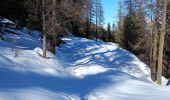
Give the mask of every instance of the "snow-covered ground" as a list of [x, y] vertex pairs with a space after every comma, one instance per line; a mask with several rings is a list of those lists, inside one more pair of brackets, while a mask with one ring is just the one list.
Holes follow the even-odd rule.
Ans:
[[150, 76], [150, 72], [149, 67], [142, 63], [139, 59], [129, 52], [125, 50], [120, 48], [117, 44], [111, 43], [107, 43], [100, 41], [96, 42], [92, 40], [72, 36], [63, 38], [66, 44], [62, 44], [60, 48], [56, 48], [56, 56], [49, 52], [47, 59], [41, 57], [42, 53], [40, 40], [36, 37], [38, 32], [34, 32], [33, 34], [27, 34], [26, 30], [21, 31], [11, 30], [18, 34], [9, 34], [3, 35], [6, 41], [0, 40], [0, 100], [169, 100], [170, 96], [170, 87], [164, 86], [160, 86], [151, 81]]

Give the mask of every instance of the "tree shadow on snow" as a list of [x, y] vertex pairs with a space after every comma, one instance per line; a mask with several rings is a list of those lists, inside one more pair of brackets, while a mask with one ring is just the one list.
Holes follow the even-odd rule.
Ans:
[[[42, 75], [37, 73], [31, 72], [25, 72], [21, 73], [16, 71], [10, 70], [6, 68], [0, 68], [0, 89], [23, 89], [27, 88], [36, 87], [42, 88], [53, 92], [62, 92], [68, 94], [72, 94], [79, 95], [81, 99], [82, 100], [84, 100], [87, 95], [93, 91], [100, 88], [105, 88], [111, 85], [114, 85], [119, 84], [120, 81], [122, 82], [127, 81], [125, 80], [131, 78], [129, 79], [139, 80], [139, 79], [135, 77], [123, 72], [120, 70], [112, 70], [101, 73], [94, 75], [90, 75], [85, 77], [81, 79], [73, 77], [64, 77], [52, 76]], [[69, 45], [64, 45], [65, 48], [60, 48], [62, 51], [62, 53], [69, 54], [67, 58], [70, 58], [72, 63], [76, 63], [75, 62], [84, 58], [89, 57], [87, 60], [80, 63], [75, 64], [75, 66], [87, 66], [88, 63], [100, 65], [104, 67], [120, 69], [127, 66], [127, 70], [133, 70], [134, 67], [137, 67], [137, 65], [132, 63], [133, 62], [135, 58], [132, 54], [125, 50], [118, 48], [114, 50], [107, 50], [103, 52], [97, 53], [92, 53], [91, 52], [98, 50], [102, 44], [100, 44], [96, 45], [97, 44], [93, 42], [86, 43], [88, 42], [86, 40], [82, 40], [77, 43], [73, 43]], [[118, 78], [121, 76], [125, 76], [125, 78], [121, 80], [119, 81], [114, 81], [113, 77], [114, 78]], [[91, 46], [96, 46], [97, 47], [87, 50], [83, 50]], [[84, 54], [90, 53], [91, 53], [91, 54], [87, 55]], [[72, 48], [76, 48], [72, 50], [69, 49]], [[111, 55], [109, 54], [107, 53], [111, 53]], [[130, 78], [126, 78], [127, 76]], [[78, 41], [78, 38], [74, 38], [77, 39]], [[69, 67], [70, 65], [66, 66]], [[69, 42], [69, 40], [66, 41]]]
[[[23, 72], [23, 73], [11, 70], [4, 68], [0, 68], [0, 89], [19, 89], [32, 88], [36, 87], [45, 89], [55, 93], [56, 92], [60, 92], [65, 93], [69, 95], [73, 94], [80, 96], [81, 100], [84, 100], [87, 95], [93, 91], [99, 88], [106, 88], [107, 86], [117, 84], [116, 82], [120, 82], [118, 81], [113, 81], [112, 77], [109, 76], [114, 76], [116, 77], [114, 78], [119, 78], [115, 76], [121, 76], [126, 75], [127, 74], [122, 72], [116, 71], [109, 71], [95, 75], [88, 76], [84, 78], [80, 79], [79, 78], [67, 77], [48, 76], [42, 75], [32, 72]], [[128, 75], [130, 78], [138, 80], [138, 79], [132, 76]], [[127, 79], [122, 79], [124, 80], [120, 80], [121, 82], [121, 83]]]

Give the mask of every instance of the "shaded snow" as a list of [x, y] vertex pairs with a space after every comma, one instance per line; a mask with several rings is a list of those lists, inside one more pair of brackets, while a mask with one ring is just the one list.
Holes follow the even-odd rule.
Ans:
[[[35, 32], [35, 35], [31, 34], [27, 34], [27, 30], [22, 31], [16, 30], [11, 30], [18, 34], [10, 34], [8, 33], [4, 36], [7, 41], [0, 41], [0, 100], [55, 100], [169, 100], [170, 96], [170, 91], [169, 87], [156, 85], [150, 78], [150, 71], [147, 65], [141, 62], [139, 59], [129, 52], [125, 50], [120, 48], [117, 44], [111, 43], [106, 43], [102, 41], [97, 42], [83, 38], [75, 37], [66, 37], [62, 39], [66, 42], [66, 44], [62, 44], [60, 48], [56, 48], [56, 56], [49, 52], [47, 54], [47, 59], [42, 58], [42, 54], [41, 45], [39, 38], [38, 32]], [[14, 57], [15, 53], [17, 53], [17, 57]]]

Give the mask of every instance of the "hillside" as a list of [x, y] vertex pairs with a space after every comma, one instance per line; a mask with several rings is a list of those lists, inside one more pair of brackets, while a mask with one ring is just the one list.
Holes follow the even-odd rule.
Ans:
[[102, 41], [94, 42], [96, 41], [83, 38], [72, 36], [64, 37], [63, 40], [65, 43], [60, 46], [60, 48], [56, 48], [56, 56], [49, 52], [48, 53], [47, 59], [41, 58], [42, 50], [40, 49], [41, 45], [41, 42], [39, 38], [40, 34], [39, 32], [35, 31], [30, 34], [27, 29], [19, 30], [15, 30], [9, 29], [9, 31], [2, 35], [5, 40], [0, 40], [0, 99], [3, 100], [56, 100], [169, 100], [170, 94], [170, 88], [165, 86], [159, 86], [152, 82], [150, 78], [150, 72], [149, 67], [142, 62], [135, 56], [129, 52], [121, 48], [117, 44], [111, 43], [106, 43]]

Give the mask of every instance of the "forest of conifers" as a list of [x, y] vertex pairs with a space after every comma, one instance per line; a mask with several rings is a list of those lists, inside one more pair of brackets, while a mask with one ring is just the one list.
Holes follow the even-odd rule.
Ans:
[[[51, 52], [55, 53], [55, 46], [59, 46], [59, 44], [63, 42], [60, 39], [61, 37], [71, 33], [75, 35], [92, 39], [96, 39], [97, 38], [107, 42], [113, 42], [118, 43], [122, 47], [128, 50], [136, 55], [152, 69], [152, 78], [155, 82], [157, 78], [157, 73], [162, 72], [162, 75], [166, 77], [166, 78], [170, 78], [170, 24], [170, 0], [119, 0], [119, 11], [117, 15], [117, 22], [109, 23], [104, 23], [104, 14], [102, 5], [101, 0], [0, 0], [0, 17], [9, 19], [13, 21], [17, 24], [17, 28], [26, 27], [32, 30], [38, 30], [43, 32], [47, 39], [48, 48]], [[104, 26], [107, 25], [107, 27]]]

